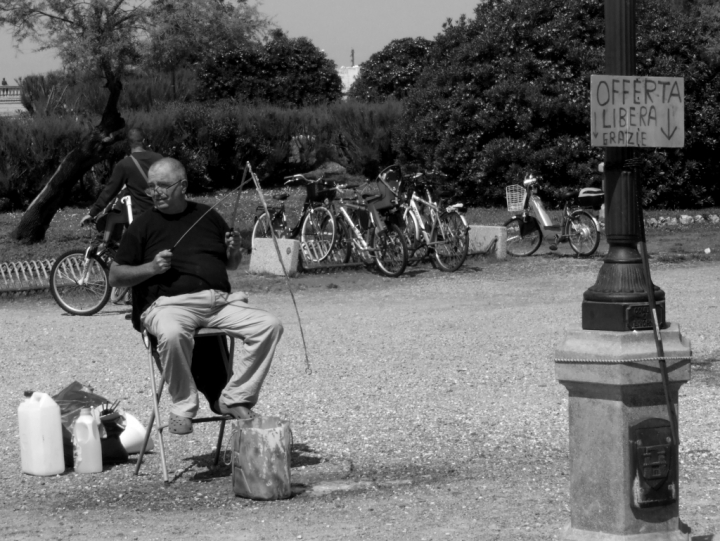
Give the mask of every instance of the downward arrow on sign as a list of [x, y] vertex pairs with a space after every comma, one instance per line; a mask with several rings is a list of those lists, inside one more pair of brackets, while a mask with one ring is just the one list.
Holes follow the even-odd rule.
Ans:
[[668, 109], [667, 114], [667, 127], [668, 125], [667, 132], [668, 130], [669, 134], [661, 127], [660, 130], [665, 136], [668, 140], [672, 138], [677, 129], [677, 127], [673, 128], [671, 133], [670, 128], [670, 112]]

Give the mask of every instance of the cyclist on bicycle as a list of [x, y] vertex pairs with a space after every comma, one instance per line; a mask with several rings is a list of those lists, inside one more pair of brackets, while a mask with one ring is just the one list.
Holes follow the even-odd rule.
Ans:
[[126, 139], [130, 150], [130, 154], [118, 162], [113, 169], [110, 179], [101, 193], [86, 215], [81, 220], [81, 225], [85, 225], [94, 219], [108, 204], [115, 197], [123, 194], [119, 194], [124, 185], [131, 198], [133, 218], [153, 207], [153, 200], [146, 195], [147, 183], [147, 173], [150, 166], [163, 157], [160, 154], [146, 150], [144, 146], [145, 140], [143, 132], [137, 128], [133, 128], [128, 131]]

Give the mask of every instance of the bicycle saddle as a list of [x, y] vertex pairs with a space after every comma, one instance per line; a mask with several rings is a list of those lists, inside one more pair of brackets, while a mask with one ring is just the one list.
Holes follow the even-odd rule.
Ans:
[[273, 195], [273, 199], [277, 200], [282, 201], [286, 200], [289, 196], [289, 194], [285, 193], [279, 193], [281, 194], [277, 194]]

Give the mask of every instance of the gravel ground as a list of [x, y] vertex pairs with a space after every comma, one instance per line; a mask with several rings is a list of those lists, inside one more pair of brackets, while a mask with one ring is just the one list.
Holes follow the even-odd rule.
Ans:
[[[21, 475], [16, 410], [26, 389], [55, 393], [74, 380], [88, 384], [145, 422], [151, 406], [145, 352], [140, 339], [125, 319], [126, 307], [109, 307], [91, 319], [67, 316], [45, 295], [0, 298], [2, 435], [0, 537], [4, 539], [351, 539], [555, 539], [569, 520], [566, 389], [555, 380], [552, 356], [567, 330], [579, 327], [582, 292], [594, 282], [601, 261], [549, 255], [500, 263], [477, 259], [455, 274], [442, 274], [428, 266], [412, 269], [397, 281], [360, 271], [304, 276], [293, 281], [314, 374], [306, 375], [297, 320], [283, 280], [248, 276], [242, 269], [231, 277], [236, 288], [250, 290], [252, 302], [280, 315], [286, 329], [257, 411], [290, 420], [294, 436], [292, 475], [296, 496], [281, 502], [256, 502], [233, 497], [229, 466], [210, 467], [217, 427], [199, 426], [191, 436], [169, 438], [170, 467], [175, 473], [173, 484], [163, 486], [158, 453], [150, 454], [139, 477], [133, 477], [135, 460], [94, 475], [66, 474], [47, 478]], [[681, 389], [681, 518], [692, 527], [695, 541], [708, 540], [720, 527], [720, 418], [718, 414], [720, 385], [718, 318], [720, 269], [714, 263], [657, 264], [653, 278], [667, 293], [668, 316], [693, 341], [693, 380]]]

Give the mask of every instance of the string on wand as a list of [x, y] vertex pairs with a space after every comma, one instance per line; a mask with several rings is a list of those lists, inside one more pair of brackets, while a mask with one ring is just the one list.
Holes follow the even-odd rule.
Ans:
[[213, 210], [221, 203], [232, 195], [237, 191], [237, 196], [231, 222], [231, 231], [234, 231], [234, 227], [239, 200], [243, 187], [250, 182], [251, 179], [246, 179], [250, 165], [248, 163], [243, 173], [242, 179], [239, 185], [224, 196], [214, 204], [197, 219], [183, 234], [175, 243], [170, 250], [172, 252], [188, 233], [209, 213]]

